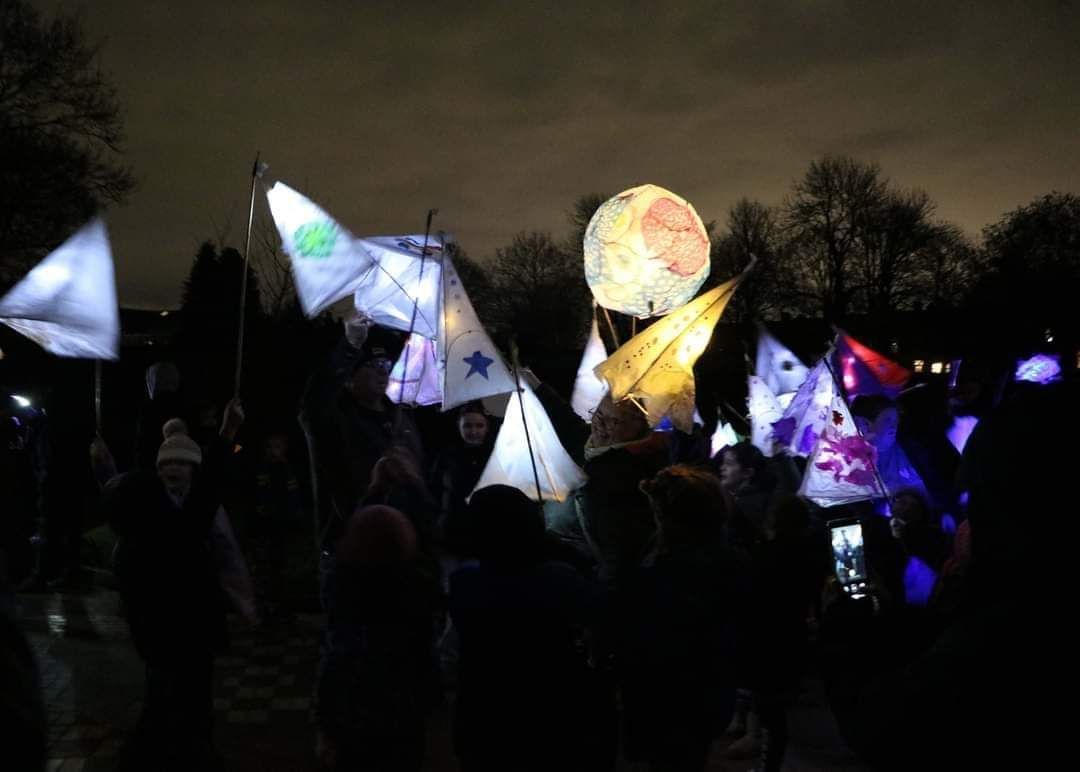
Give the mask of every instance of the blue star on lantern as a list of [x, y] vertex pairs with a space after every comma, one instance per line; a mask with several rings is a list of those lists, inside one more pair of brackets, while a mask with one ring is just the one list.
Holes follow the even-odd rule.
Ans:
[[488, 379], [487, 368], [495, 361], [485, 356], [479, 351], [475, 351], [470, 357], [463, 358], [463, 361], [469, 364], [470, 368], [465, 377], [467, 378], [475, 373], [479, 373], [484, 379]]

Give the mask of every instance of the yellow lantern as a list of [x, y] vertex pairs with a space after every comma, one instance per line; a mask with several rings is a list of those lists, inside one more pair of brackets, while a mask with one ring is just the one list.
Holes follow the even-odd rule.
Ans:
[[627, 190], [608, 200], [597, 209], [586, 230], [583, 244], [586, 279], [597, 302], [605, 308], [640, 318], [663, 315], [685, 304], [694, 296], [709, 273], [709, 240], [703, 223], [691, 204], [679, 196], [659, 186], [648, 184]]
[[629, 398], [643, 402], [649, 425], [656, 426], [666, 415], [680, 431], [688, 433], [692, 430], [695, 400], [694, 364], [707, 347], [717, 323], [745, 272], [704, 294], [638, 334], [595, 368], [596, 376], [608, 383], [612, 398], [617, 401]]

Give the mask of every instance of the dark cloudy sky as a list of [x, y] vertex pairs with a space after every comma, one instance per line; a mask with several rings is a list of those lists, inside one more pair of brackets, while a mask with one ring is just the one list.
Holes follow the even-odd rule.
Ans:
[[[141, 183], [128, 204], [109, 215], [123, 304], [172, 305], [199, 242], [214, 237], [231, 216], [231, 241], [242, 244], [251, 159], [260, 148], [274, 176], [306, 191], [358, 235], [422, 231], [426, 209], [439, 206], [438, 227], [454, 232], [469, 254], [483, 257], [525, 227], [566, 233], [566, 211], [577, 195], [654, 182], [689, 198], [704, 219], [723, 219], [731, 202], [744, 195], [776, 204], [812, 159], [829, 152], [878, 162], [899, 185], [923, 187], [939, 202], [939, 213], [974, 234], [1003, 213], [1046, 191], [1080, 189], [1080, 7], [1072, 2], [813, 0], [722, 2], [452, 2], [325, 0], [37, 0], [40, 9], [82, 10], [89, 38], [103, 41], [102, 60], [127, 109], [128, 158]], [[270, 216], [260, 196], [256, 217]]]

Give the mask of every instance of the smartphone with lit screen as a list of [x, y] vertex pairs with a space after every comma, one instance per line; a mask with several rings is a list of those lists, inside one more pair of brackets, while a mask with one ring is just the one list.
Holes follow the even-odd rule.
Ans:
[[851, 598], [861, 598], [867, 596], [869, 577], [867, 570], [865, 546], [861, 524], [855, 519], [832, 520], [828, 524], [830, 532], [835, 575], [845, 591]]

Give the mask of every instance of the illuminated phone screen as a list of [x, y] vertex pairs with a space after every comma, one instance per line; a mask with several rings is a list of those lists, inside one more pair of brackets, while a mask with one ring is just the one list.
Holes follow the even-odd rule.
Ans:
[[853, 597], [862, 597], [866, 592], [868, 577], [864, 543], [861, 524], [848, 522], [842, 523], [830, 524], [834, 568], [837, 578], [847, 593]]

